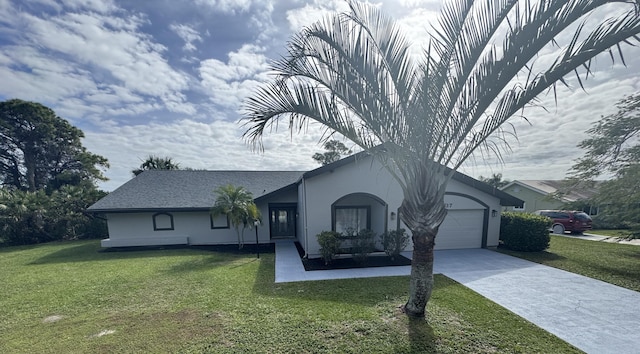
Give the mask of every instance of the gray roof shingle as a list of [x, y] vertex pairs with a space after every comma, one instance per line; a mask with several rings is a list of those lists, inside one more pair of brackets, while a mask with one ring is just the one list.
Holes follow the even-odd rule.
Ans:
[[121, 211], [142, 211], [170, 209], [175, 210], [183, 210], [208, 209], [212, 207], [216, 198], [214, 191], [217, 187], [231, 184], [244, 187], [253, 194], [256, 199], [298, 182], [304, 172], [292, 171], [201, 171], [179, 170], [150, 170], [142, 173], [124, 184], [88, 208], [92, 212]]

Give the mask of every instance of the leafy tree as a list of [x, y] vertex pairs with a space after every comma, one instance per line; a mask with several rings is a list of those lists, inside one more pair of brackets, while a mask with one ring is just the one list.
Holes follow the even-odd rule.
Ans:
[[313, 159], [322, 165], [327, 165], [334, 162], [339, 160], [344, 156], [353, 153], [343, 143], [337, 140], [329, 140], [324, 143], [324, 149], [327, 151], [323, 153], [315, 153], [312, 157]]
[[149, 155], [142, 163], [139, 168], [132, 170], [132, 173], [136, 176], [143, 172], [147, 170], [181, 170], [180, 164], [173, 161], [171, 157], [161, 157], [153, 155]]
[[587, 132], [591, 137], [582, 141], [577, 146], [586, 150], [585, 155], [577, 160], [570, 172], [571, 176], [577, 179], [589, 180], [607, 173], [615, 174], [624, 169], [640, 162], [640, 92], [620, 100], [616, 105], [618, 112], [608, 116], [603, 117], [590, 128]]
[[479, 176], [479, 180], [495, 187], [495, 188], [499, 188], [503, 187], [509, 183], [508, 179], [507, 181], [502, 179], [502, 174], [500, 173], [493, 173], [491, 177], [487, 177]]
[[570, 171], [570, 177], [567, 184], [569, 189], [575, 184], [594, 183], [595, 179], [603, 175], [613, 174], [614, 178], [599, 185], [597, 193], [591, 199], [592, 204], [603, 206], [597, 218], [598, 224], [605, 224], [632, 228], [634, 234], [640, 237], [640, 92], [621, 99], [616, 105], [618, 111], [611, 115], [603, 117], [587, 131], [591, 138], [583, 140], [578, 146], [586, 150], [585, 155], [577, 161]]
[[211, 211], [213, 216], [224, 215], [228, 217], [229, 221], [236, 231], [238, 239], [238, 243], [240, 250], [244, 245], [244, 232], [247, 227], [251, 228], [255, 221], [261, 221], [260, 211], [254, 202], [252, 194], [243, 187], [237, 187], [230, 184], [228, 185], [219, 187], [214, 191], [217, 196], [215, 203]]
[[64, 185], [92, 185], [99, 180], [106, 180], [100, 170], [109, 166], [104, 157], [90, 153], [82, 145], [81, 140], [84, 136], [82, 131], [74, 127], [66, 120], [56, 115], [54, 111], [38, 103], [14, 99], [0, 102], [0, 185], [33, 192], [42, 189], [55, 190]]
[[559, 36], [573, 24], [587, 20], [592, 11], [611, 2], [586, 0], [522, 2], [517, 0], [485, 1], [448, 1], [441, 12], [438, 29], [433, 29], [421, 60], [416, 61], [408, 42], [396, 23], [374, 7], [350, 1], [348, 12], [330, 16], [304, 29], [289, 41], [287, 55], [273, 64], [274, 78], [260, 86], [245, 104], [247, 130], [243, 136], [259, 148], [263, 133], [278, 124], [280, 117], [287, 120], [291, 131], [302, 131], [309, 119], [326, 126], [327, 135], [336, 132], [347, 138], [379, 160], [397, 180], [405, 195], [400, 209], [402, 220], [411, 231], [414, 247], [408, 300], [403, 309], [410, 316], [422, 317], [433, 286], [433, 250], [438, 229], [445, 218], [444, 193], [453, 173], [473, 154], [499, 154], [505, 134], [501, 127], [514, 114], [519, 113], [541, 94], [569, 74], [584, 66], [588, 72], [590, 60], [598, 54], [617, 46], [621, 42], [633, 39], [640, 31], [640, 17], [634, 4], [617, 3], [618, 8], [628, 10], [623, 15], [606, 19], [589, 30], [582, 26], [571, 28], [572, 40], [556, 56], [550, 65], [540, 70], [532, 63], [543, 48], [559, 44]]
[[107, 236], [106, 221], [86, 212], [86, 208], [107, 194], [106, 193], [86, 186], [76, 186], [66, 185], [48, 194], [43, 189], [33, 192], [7, 188], [0, 189], [0, 245], [20, 245], [47, 242], [57, 240], [70, 240], [84, 238], [97, 238]]

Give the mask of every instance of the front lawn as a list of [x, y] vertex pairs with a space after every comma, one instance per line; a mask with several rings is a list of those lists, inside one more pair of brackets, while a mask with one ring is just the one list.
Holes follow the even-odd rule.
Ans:
[[550, 247], [544, 252], [516, 252], [502, 249], [498, 251], [514, 256], [586, 276], [640, 292], [640, 246], [601, 242], [558, 236], [551, 236]]
[[355, 353], [494, 352], [527, 353], [544, 352], [563, 353], [578, 352], [575, 348], [449, 279], [441, 276], [436, 277], [436, 289], [428, 308], [429, 320], [409, 320], [396, 308], [406, 297], [408, 277], [395, 277], [274, 284], [274, 254], [262, 254], [259, 260], [253, 255], [231, 254], [198, 249], [178, 249], [119, 252], [100, 252], [99, 241], [80, 241], [0, 249], [0, 353], [99, 353], [128, 352], [237, 353], [244, 352], [297, 353], [340, 352]]

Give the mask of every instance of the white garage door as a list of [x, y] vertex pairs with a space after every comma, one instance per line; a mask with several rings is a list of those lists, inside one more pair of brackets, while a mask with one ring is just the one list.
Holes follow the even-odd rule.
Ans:
[[440, 227], [436, 240], [435, 249], [453, 249], [478, 248], [482, 248], [482, 238], [484, 210], [449, 210], [446, 218]]

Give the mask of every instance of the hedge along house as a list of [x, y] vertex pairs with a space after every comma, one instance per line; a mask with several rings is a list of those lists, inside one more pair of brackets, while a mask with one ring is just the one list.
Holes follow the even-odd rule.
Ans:
[[[362, 152], [308, 172], [259, 171], [147, 171], [134, 178], [91, 206], [88, 210], [106, 216], [110, 237], [102, 241], [102, 247], [141, 246], [179, 244], [197, 245], [232, 244], [237, 242], [236, 233], [224, 216], [213, 218], [209, 212], [215, 201], [214, 188], [228, 184], [242, 186], [251, 191], [263, 217], [263, 222], [258, 228], [259, 243], [267, 243], [279, 239], [298, 240], [310, 258], [320, 257], [316, 235], [325, 230], [344, 232], [351, 230], [370, 229], [377, 234], [405, 227], [400, 220], [399, 209], [403, 199], [403, 193], [399, 185], [377, 160]], [[448, 186], [445, 198], [448, 214], [440, 228], [436, 242], [436, 249], [452, 249], [494, 247], [498, 245], [501, 206], [522, 206], [522, 201], [491, 186], [460, 173], [456, 172]], [[255, 230], [245, 232], [245, 243], [255, 243]]]

